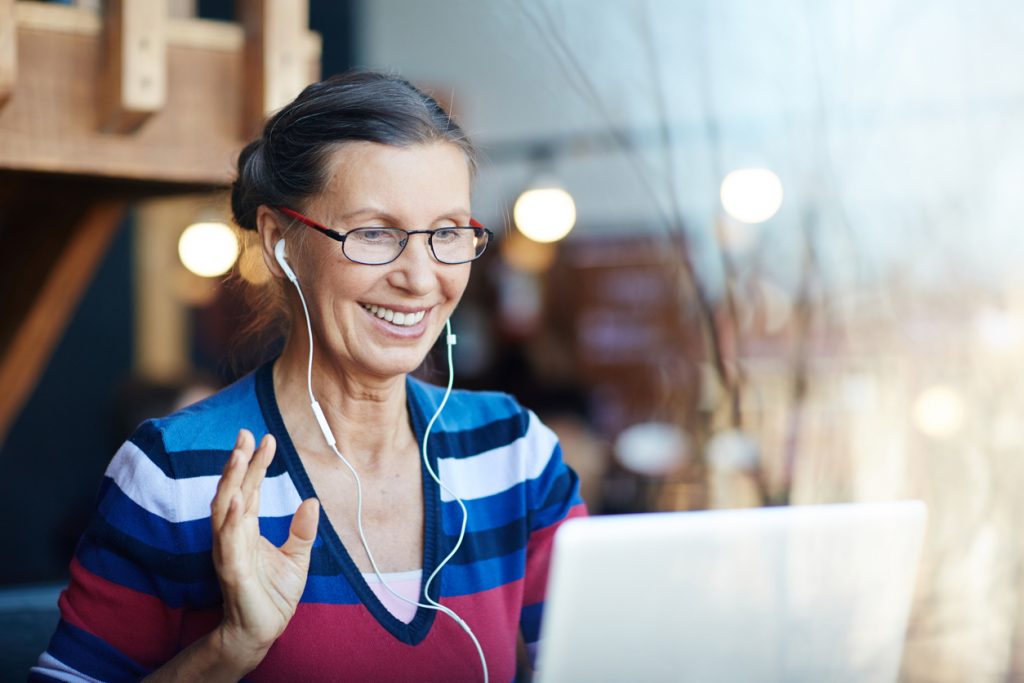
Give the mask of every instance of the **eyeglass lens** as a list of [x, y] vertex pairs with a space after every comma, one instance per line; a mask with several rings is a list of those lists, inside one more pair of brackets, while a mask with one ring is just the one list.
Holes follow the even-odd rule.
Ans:
[[[394, 228], [359, 228], [348, 232], [343, 246], [346, 256], [351, 260], [366, 264], [383, 264], [394, 260], [400, 255], [410, 237], [405, 231]], [[456, 264], [473, 260], [482, 254], [487, 245], [488, 235], [485, 230], [471, 227], [440, 228], [431, 234], [429, 241], [435, 257], [442, 263]]]

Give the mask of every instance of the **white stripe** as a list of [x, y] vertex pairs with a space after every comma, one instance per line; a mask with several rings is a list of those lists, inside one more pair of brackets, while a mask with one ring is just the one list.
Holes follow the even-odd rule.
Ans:
[[[132, 442], [126, 442], [115, 455], [106, 473], [129, 498], [146, 510], [171, 522], [176, 523], [209, 518], [211, 505], [221, 475], [215, 475], [178, 479], [171, 479]], [[259, 516], [268, 517], [286, 516], [294, 514], [302, 500], [290, 479], [288, 473], [284, 472], [278, 476], [265, 478], [261, 485]]]
[[39, 658], [36, 666], [32, 667], [31, 672], [39, 673], [54, 679], [74, 683], [78, 682], [99, 683], [103, 682], [88, 676], [65, 664], [45, 651]]
[[[457, 495], [464, 500], [482, 498], [499, 493], [525, 481], [538, 477], [548, 464], [557, 443], [557, 436], [530, 411], [528, 429], [523, 436], [509, 444], [467, 458], [439, 458], [438, 465], [441, 480]], [[441, 500], [447, 502], [455, 499], [442, 489]]]

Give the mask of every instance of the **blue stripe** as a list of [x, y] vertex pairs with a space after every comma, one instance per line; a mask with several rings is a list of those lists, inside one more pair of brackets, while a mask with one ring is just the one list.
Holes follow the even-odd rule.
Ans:
[[304, 591], [301, 598], [301, 603], [314, 603], [348, 605], [354, 605], [361, 604], [360, 599], [343, 575], [339, 572], [335, 574], [322, 576], [312, 575], [308, 576]]
[[530, 605], [525, 606], [521, 609], [520, 620], [520, 626], [524, 639], [528, 643], [533, 643], [539, 641], [540, 630], [544, 606], [544, 601]]
[[[467, 532], [481, 531], [502, 526], [525, 515], [527, 495], [532, 483], [522, 482], [502, 492], [490, 496], [463, 501], [467, 510]], [[463, 514], [461, 509], [455, 501], [449, 501], [441, 504], [442, 526], [445, 535], [457, 535], [462, 523]]]
[[450, 563], [443, 568], [441, 581], [443, 595], [450, 597], [467, 595], [496, 588], [523, 578], [525, 574], [526, 553], [525, 548], [509, 554], [469, 564], [456, 564]]
[[94, 635], [61, 620], [50, 642], [48, 651], [52, 656], [83, 674], [99, 680], [115, 683], [122, 681], [137, 681], [148, 674], [151, 670], [139, 664]]

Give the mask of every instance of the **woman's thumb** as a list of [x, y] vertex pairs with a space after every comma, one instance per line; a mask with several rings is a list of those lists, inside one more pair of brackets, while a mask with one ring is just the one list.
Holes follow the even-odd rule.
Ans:
[[302, 502], [294, 515], [290, 526], [288, 538], [281, 548], [284, 553], [290, 556], [308, 558], [315, 538], [319, 519], [319, 501], [315, 498], [309, 498]]

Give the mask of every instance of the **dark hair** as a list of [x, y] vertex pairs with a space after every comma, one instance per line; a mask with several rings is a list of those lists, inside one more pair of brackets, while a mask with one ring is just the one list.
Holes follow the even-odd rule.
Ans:
[[232, 185], [231, 206], [235, 221], [243, 229], [256, 230], [256, 211], [260, 205], [301, 207], [304, 200], [321, 192], [328, 179], [327, 158], [338, 145], [346, 142], [365, 141], [401, 147], [435, 141], [449, 141], [463, 149], [472, 173], [476, 166], [475, 151], [460, 127], [433, 98], [398, 76], [366, 70], [351, 70], [306, 87], [299, 96], [268, 120], [261, 136], [247, 145], [239, 155], [237, 180]]

